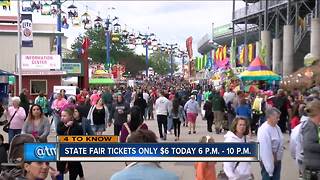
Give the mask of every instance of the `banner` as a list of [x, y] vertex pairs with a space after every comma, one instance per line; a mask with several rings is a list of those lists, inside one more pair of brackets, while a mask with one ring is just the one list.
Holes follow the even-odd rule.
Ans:
[[33, 47], [33, 40], [32, 23], [32, 14], [21, 14], [21, 25], [22, 43], [22, 47]]
[[82, 143], [47, 143], [43, 144], [39, 143], [24, 144], [24, 156], [26, 161], [105, 161], [109, 162], [132, 161], [151, 161], [155, 162], [160, 161], [191, 161], [195, 162], [202, 161], [250, 161], [252, 162], [259, 161], [259, 143], [179, 143], [144, 143], [140, 144], [136, 143], [114, 143], [109, 141], [104, 143], [88, 143], [83, 141]]
[[192, 59], [193, 57], [192, 41], [193, 40], [192, 36], [191, 36], [187, 38], [186, 43], [187, 52], [188, 52], [189, 59]]

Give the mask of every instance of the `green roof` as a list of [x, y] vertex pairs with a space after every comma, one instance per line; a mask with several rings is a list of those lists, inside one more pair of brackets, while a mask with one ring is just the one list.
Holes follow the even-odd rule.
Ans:
[[89, 80], [89, 84], [93, 84], [91, 85], [98, 84], [106, 84], [104, 85], [111, 84], [115, 84], [115, 81], [113, 79], [109, 78], [94, 78]]

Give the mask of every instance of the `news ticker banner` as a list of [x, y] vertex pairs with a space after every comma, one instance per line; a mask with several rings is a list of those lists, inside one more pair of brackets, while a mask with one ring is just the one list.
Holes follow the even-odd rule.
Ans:
[[116, 162], [123, 161], [259, 161], [259, 144], [255, 143], [216, 143], [212, 144], [190, 143], [154, 143], [150, 144], [112, 143], [42, 143], [44, 144], [36, 143], [27, 143], [24, 147], [25, 161], [112, 161]]

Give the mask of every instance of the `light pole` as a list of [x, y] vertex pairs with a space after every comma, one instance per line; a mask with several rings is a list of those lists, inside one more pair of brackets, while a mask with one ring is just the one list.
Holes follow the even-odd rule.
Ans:
[[18, 54], [17, 59], [18, 57], [19, 68], [18, 70], [19, 74], [18, 78], [19, 84], [19, 96], [22, 92], [22, 67], [21, 56], [22, 44], [21, 39], [22, 41], [21, 34], [21, 19], [20, 4], [20, 0], [18, 0], [17, 3], [17, 10], [18, 14], [17, 19], [18, 38]]
[[112, 23], [118, 20], [119, 19], [118, 17], [114, 17], [112, 20], [109, 15], [107, 19], [106, 20], [105, 25], [105, 29], [106, 45], [106, 65], [108, 70], [110, 70], [111, 66], [110, 53], [111, 43], [110, 39], [111, 35], [111, 30], [109, 29], [113, 28], [109, 26], [113, 26], [114, 30], [118, 32], [120, 28], [120, 23], [119, 25], [117, 21], [115, 24]]
[[[149, 61], [148, 57], [148, 53], [149, 45], [151, 45], [151, 43], [155, 43], [158, 42], [154, 39], [155, 34], [153, 33], [151, 33], [147, 34], [149, 33], [143, 34], [139, 33], [139, 37], [137, 38], [142, 38], [142, 45], [144, 45], [146, 52], [146, 77], [148, 77]], [[153, 40], [150, 39], [152, 39], [153, 37]]]
[[[61, 11], [62, 13], [61, 6], [62, 4], [68, 0], [57, 0], [51, 5], [56, 5], [57, 7], [57, 25], [56, 25], [58, 33], [59, 32], [61, 32], [61, 24], [62, 26], [61, 18], [62, 20], [61, 15]], [[62, 35], [57, 35], [57, 42], [56, 40], [57, 46], [56, 44], [57, 48], [57, 54], [61, 56], [62, 56], [62, 48], [61, 43], [62, 45], [61, 36]]]
[[182, 59], [182, 73], [184, 78], [185, 72], [185, 68], [184, 67], [185, 61], [185, 57], [187, 57], [187, 52], [183, 51], [184, 50], [179, 50], [180, 54], [180, 56]]
[[174, 73], [173, 64], [173, 58], [174, 50], [177, 49], [177, 45], [178, 45], [177, 43], [171, 44], [166, 43], [166, 45], [167, 45], [170, 52], [170, 74], [172, 79], [173, 75], [173, 71]]

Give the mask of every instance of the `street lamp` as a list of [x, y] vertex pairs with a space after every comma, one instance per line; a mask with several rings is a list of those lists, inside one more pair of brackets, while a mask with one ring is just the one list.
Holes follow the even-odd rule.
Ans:
[[178, 48], [177, 45], [178, 45], [177, 43], [171, 44], [166, 43], [167, 46], [170, 54], [170, 69], [171, 79], [173, 76], [173, 71], [174, 73], [173, 64], [173, 58], [174, 50]]
[[[154, 37], [156, 36], [154, 35], [156, 34], [152, 33], [147, 34], [149, 33], [143, 34], [139, 33], [139, 35], [136, 39], [136, 40], [141, 38], [142, 40], [142, 44], [146, 49], [146, 77], [148, 77], [149, 62], [148, 55], [148, 49], [150, 45], [154, 44], [158, 43], [157, 42]], [[154, 40], [156, 41], [153, 41]]]
[[189, 56], [188, 55], [186, 51], [180, 50], [179, 51], [179, 57], [182, 58], [182, 73], [184, 78], [185, 72], [185, 67], [184, 69], [185, 62], [185, 58]]
[[[111, 67], [110, 54], [110, 50], [111, 42], [110, 40], [112, 29], [112, 25], [114, 29], [113, 29], [115, 33], [118, 33], [120, 30], [120, 23], [119, 25], [117, 21], [120, 19], [118, 17], [110, 18], [112, 17], [108, 16], [105, 23], [105, 29], [106, 45], [106, 63], [107, 69], [110, 69]], [[116, 22], [114, 25], [113, 22]]]

